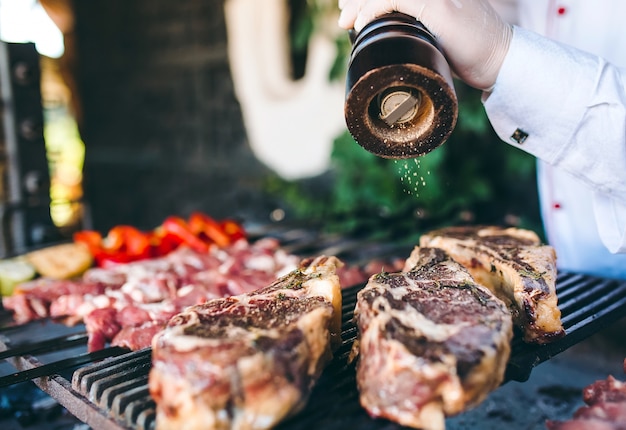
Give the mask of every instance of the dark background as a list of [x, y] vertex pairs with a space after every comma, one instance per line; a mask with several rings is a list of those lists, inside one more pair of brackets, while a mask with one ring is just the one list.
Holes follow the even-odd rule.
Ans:
[[76, 21], [76, 81], [82, 108], [81, 133], [86, 146], [84, 187], [95, 229], [107, 229], [117, 223], [129, 223], [144, 228], [155, 227], [170, 213], [186, 214], [193, 210], [203, 210], [219, 218], [233, 215], [252, 216], [266, 211], [266, 200], [259, 196], [259, 183], [266, 170], [254, 157], [248, 145], [240, 108], [235, 96], [228, 62], [226, 32], [222, 1], [112, 0], [74, 1]]

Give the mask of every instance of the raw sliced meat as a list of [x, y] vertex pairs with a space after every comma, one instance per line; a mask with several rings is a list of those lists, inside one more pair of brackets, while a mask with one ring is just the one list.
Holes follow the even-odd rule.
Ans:
[[[252, 244], [241, 240], [224, 249], [214, 247], [207, 253], [201, 253], [185, 247], [181, 247], [164, 257], [124, 264], [114, 265], [106, 269], [94, 268], [87, 271], [82, 278], [73, 280], [55, 280], [42, 278], [17, 286], [14, 296], [3, 298], [3, 306], [14, 312], [14, 319], [21, 323], [50, 316], [63, 318], [68, 325], [84, 321], [89, 336], [88, 349], [92, 351], [103, 348], [112, 341], [123, 327], [125, 331], [113, 343], [137, 349], [142, 349], [150, 346], [149, 334], [158, 326], [162, 326], [173, 316], [188, 306], [199, 304], [213, 298], [224, 297], [251, 291], [262, 287], [273, 281], [279, 276], [297, 267], [301, 257], [285, 253], [275, 239], [261, 239]], [[154, 323], [141, 327], [148, 322]]]

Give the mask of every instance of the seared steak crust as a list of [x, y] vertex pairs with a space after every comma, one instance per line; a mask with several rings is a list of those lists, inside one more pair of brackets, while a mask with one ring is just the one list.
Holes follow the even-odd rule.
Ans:
[[355, 317], [359, 329], [357, 375], [361, 404], [373, 417], [383, 417], [414, 428], [444, 429], [444, 416], [459, 413], [479, 403], [502, 382], [509, 355], [512, 332], [511, 316], [504, 303], [483, 286], [476, 284], [466, 269], [449, 258], [443, 250], [434, 248], [416, 248], [411, 256], [414, 266], [410, 271], [396, 273], [381, 273], [370, 278], [365, 288], [358, 293]]
[[468, 227], [450, 227], [430, 232], [420, 237], [420, 246], [428, 246], [442, 248], [454, 259], [466, 267], [476, 281], [490, 289], [509, 306], [516, 324], [523, 332], [525, 342], [546, 343], [561, 337], [565, 334], [561, 322], [556, 293], [556, 255], [553, 248], [543, 244], [534, 232], [524, 229], [474, 226]]
[[284, 418], [297, 411], [304, 405], [313, 386], [332, 356], [332, 345], [339, 341], [338, 322], [341, 318], [341, 293], [338, 278], [335, 271], [341, 264], [335, 257], [318, 257], [263, 289], [247, 294], [212, 300], [202, 305], [193, 306], [170, 320], [166, 329], [153, 339], [153, 362], [149, 382], [151, 393], [157, 404], [157, 429], [263, 429], [272, 427]]

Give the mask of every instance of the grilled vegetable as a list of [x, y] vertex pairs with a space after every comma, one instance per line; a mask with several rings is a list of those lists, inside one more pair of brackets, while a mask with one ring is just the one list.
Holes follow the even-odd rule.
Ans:
[[125, 263], [143, 259], [163, 256], [183, 245], [187, 246], [199, 252], [207, 252], [212, 245], [223, 247], [227, 246], [242, 238], [246, 239], [246, 234], [242, 226], [233, 220], [218, 221], [207, 215], [200, 212], [193, 212], [187, 221], [180, 216], [170, 216], [159, 226], [151, 231], [143, 232], [132, 226], [120, 225], [112, 228], [104, 238], [98, 231], [87, 230], [79, 231], [73, 235], [74, 242], [85, 245], [93, 257], [97, 265], [101, 267], [113, 263]]
[[93, 265], [93, 258], [89, 248], [80, 243], [67, 243], [65, 244], [55, 245], [31, 252], [24, 256], [25, 260], [33, 266], [36, 272], [42, 276], [57, 279], [67, 279], [81, 275], [85, 271]]
[[35, 268], [29, 263], [23, 259], [8, 259], [0, 261], [0, 292], [2, 296], [10, 296], [13, 292], [15, 285], [30, 280], [36, 276]]

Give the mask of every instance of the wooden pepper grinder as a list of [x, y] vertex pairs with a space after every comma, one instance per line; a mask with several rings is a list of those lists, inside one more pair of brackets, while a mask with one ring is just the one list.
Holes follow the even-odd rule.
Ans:
[[415, 18], [401, 13], [390, 13], [368, 24], [353, 39], [353, 44], [346, 81], [345, 117], [347, 126], [354, 139], [368, 151], [385, 158], [412, 158], [424, 155], [442, 144], [447, 139], [454, 128], [458, 114], [458, 104], [449, 65], [440, 51], [432, 34]]

